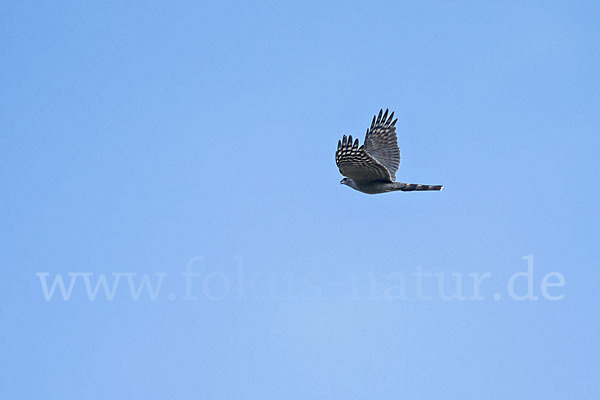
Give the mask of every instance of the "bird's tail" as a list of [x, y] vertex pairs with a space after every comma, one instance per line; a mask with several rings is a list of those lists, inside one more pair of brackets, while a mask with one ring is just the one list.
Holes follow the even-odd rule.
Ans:
[[443, 185], [429, 185], [415, 184], [396, 182], [395, 185], [395, 190], [408, 191], [440, 191], [443, 189]]

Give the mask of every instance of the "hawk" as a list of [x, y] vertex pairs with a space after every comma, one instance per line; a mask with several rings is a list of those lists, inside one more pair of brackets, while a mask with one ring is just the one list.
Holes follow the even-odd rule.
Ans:
[[427, 185], [396, 182], [396, 175], [400, 162], [400, 152], [397, 142], [396, 129], [393, 111], [388, 117], [388, 108], [385, 112], [381, 109], [378, 115], [373, 117], [372, 123], [366, 134], [363, 145], [359, 147], [359, 139], [354, 140], [350, 134], [347, 138], [345, 134], [342, 140], [338, 141], [338, 145], [336, 153], [336, 163], [340, 172], [345, 177], [339, 182], [366, 194], [376, 194], [394, 191], [441, 191], [444, 185]]

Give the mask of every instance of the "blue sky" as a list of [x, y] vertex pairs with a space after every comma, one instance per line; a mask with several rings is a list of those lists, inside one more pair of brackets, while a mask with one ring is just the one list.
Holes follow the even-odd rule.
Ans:
[[[600, 97], [599, 6], [594, 2], [240, 2], [52, 2], [6, 1], [0, 12], [0, 145], [2, 272], [0, 287], [1, 342], [0, 397], [48, 398], [353, 399], [461, 399], [599, 398], [599, 351], [597, 242], [599, 237], [597, 159]], [[337, 141], [344, 133], [362, 138], [374, 112], [387, 107], [396, 112], [402, 158], [399, 181], [446, 185], [442, 193], [395, 193], [369, 197], [342, 185], [333, 159]], [[514, 274], [527, 271], [532, 254], [532, 301], [511, 298], [508, 283]], [[85, 278], [94, 287], [102, 275], [116, 290], [110, 301], [101, 288], [93, 301], [87, 296]], [[47, 301], [42, 282], [50, 286], [59, 273], [67, 288], [73, 273], [73, 291], [63, 299], [58, 285]], [[546, 289], [554, 301], [542, 295], [543, 278], [555, 271], [565, 283]], [[441, 298], [438, 277], [444, 277], [444, 293], [453, 294], [459, 274], [464, 300]], [[524, 297], [529, 281], [523, 275], [515, 280], [514, 292]], [[136, 301], [132, 295], [146, 274], [156, 296], [142, 288]], [[474, 297], [472, 273], [489, 274]], [[434, 274], [421, 281], [424, 299], [418, 296], [417, 272]], [[556, 273], [545, 282], [560, 284]]]

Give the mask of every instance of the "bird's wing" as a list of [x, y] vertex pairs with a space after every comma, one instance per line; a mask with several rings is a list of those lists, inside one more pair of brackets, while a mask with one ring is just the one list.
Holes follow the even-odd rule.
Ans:
[[352, 135], [347, 138], [344, 134], [342, 141], [338, 141], [338, 147], [336, 153], [336, 162], [341, 174], [349, 178], [358, 183], [365, 183], [380, 180], [392, 182], [392, 177], [388, 170], [379, 162], [365, 151], [364, 146], [359, 146], [358, 138], [352, 143]]
[[364, 147], [365, 151], [388, 170], [393, 181], [395, 181], [395, 176], [400, 163], [400, 151], [398, 146], [395, 125], [397, 121], [393, 119], [394, 114], [393, 112], [388, 116], [387, 108], [384, 114], [382, 109], [378, 116], [374, 116], [371, 126], [366, 133]]

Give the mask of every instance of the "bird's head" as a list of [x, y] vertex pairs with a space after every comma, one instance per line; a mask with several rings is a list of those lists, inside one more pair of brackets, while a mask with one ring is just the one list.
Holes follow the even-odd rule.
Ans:
[[352, 187], [353, 183], [352, 179], [344, 177], [340, 182], [340, 184], [342, 184], [347, 185]]

